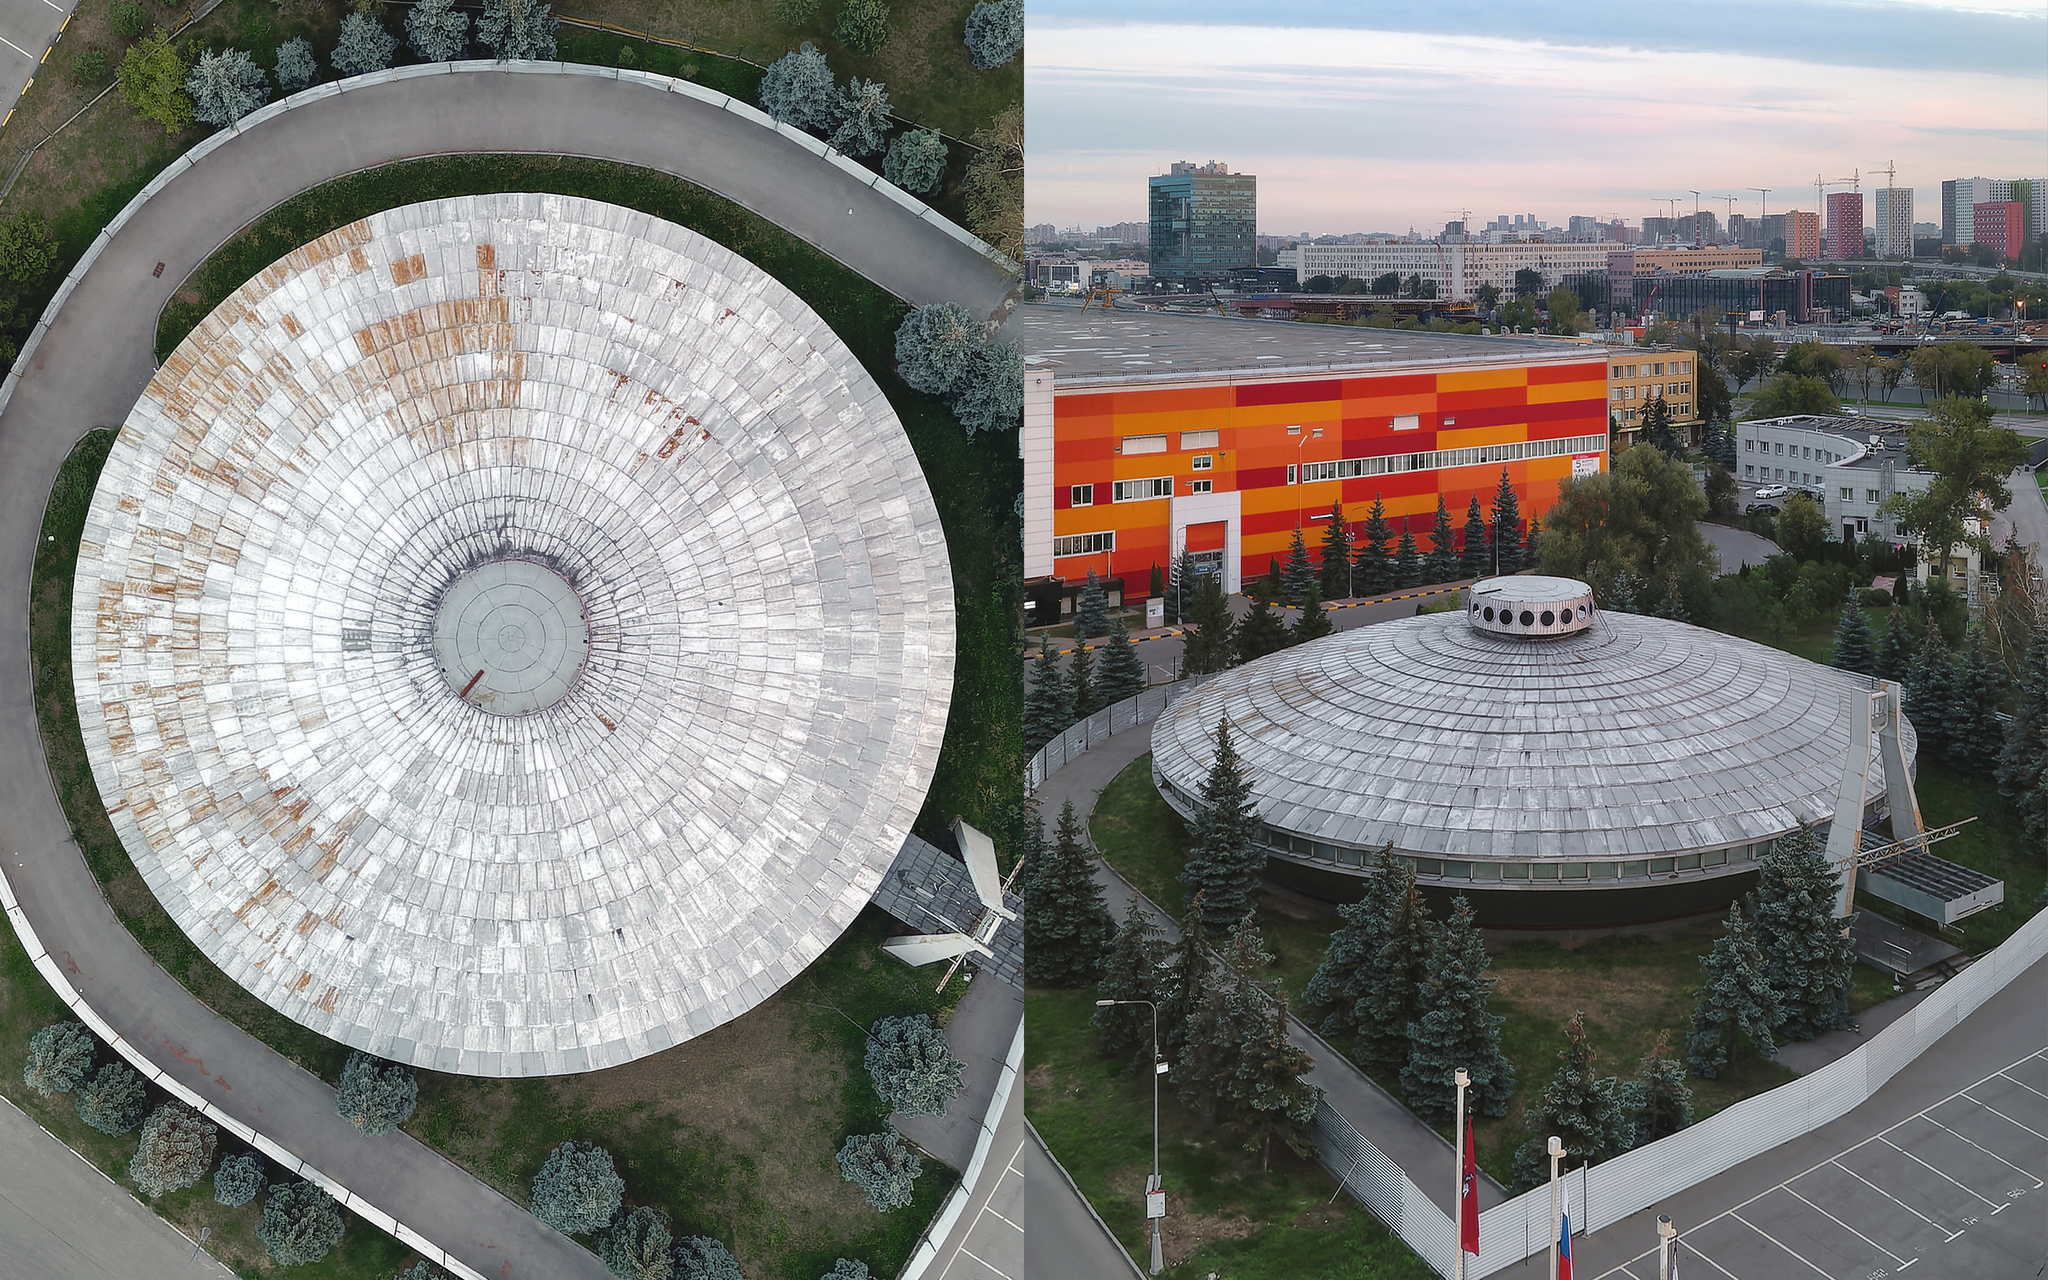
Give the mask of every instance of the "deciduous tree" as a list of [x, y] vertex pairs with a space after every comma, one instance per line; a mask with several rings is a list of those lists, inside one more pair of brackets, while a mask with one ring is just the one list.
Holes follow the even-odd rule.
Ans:
[[862, 56], [869, 56], [879, 51], [890, 38], [889, 9], [886, 0], [841, 0], [833, 35], [852, 52]]
[[1936, 402], [1922, 419], [1907, 425], [1907, 458], [1913, 468], [1932, 473], [1933, 479], [1923, 488], [1898, 493], [1880, 508], [1896, 518], [1901, 529], [1918, 537], [1927, 558], [1944, 567], [1953, 548], [1966, 545], [1988, 553], [1992, 547], [1984, 512], [2002, 512], [2013, 502], [2008, 478], [2026, 459], [2026, 447], [2014, 430], [1993, 425], [1989, 404], [1952, 397]]
[[1654, 449], [1630, 449], [1616, 459], [1612, 471], [1561, 481], [1559, 501], [1550, 508], [1541, 544], [1543, 573], [1588, 581], [1608, 609], [1625, 594], [1615, 588], [1624, 569], [1634, 584], [1658, 584], [1675, 583], [1693, 616], [1701, 616], [1712, 600], [1715, 554], [1699, 531], [1698, 520], [1705, 515], [1706, 501], [1686, 466]]
[[598, 1236], [598, 1252], [606, 1267], [621, 1280], [674, 1280], [675, 1266], [672, 1234], [666, 1213], [653, 1206], [639, 1206], [623, 1214]]
[[190, 126], [194, 119], [192, 102], [184, 90], [188, 69], [181, 56], [171, 44], [168, 33], [159, 31], [132, 44], [123, 59], [119, 75], [121, 96], [134, 112], [143, 119], [163, 125], [167, 134]]
[[969, 162], [960, 189], [969, 228], [994, 247], [1016, 259], [1023, 251], [1023, 115], [1021, 103], [1013, 103], [969, 138], [977, 150]]

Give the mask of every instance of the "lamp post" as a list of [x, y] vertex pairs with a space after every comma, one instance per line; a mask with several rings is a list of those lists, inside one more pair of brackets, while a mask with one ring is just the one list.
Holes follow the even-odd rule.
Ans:
[[1302, 528], [1303, 511], [1302, 488], [1306, 485], [1304, 448], [1310, 439], [1321, 439], [1324, 430], [1317, 426], [1308, 433], [1301, 435], [1297, 443], [1297, 530]]
[[1672, 1253], [1677, 1232], [1671, 1218], [1667, 1215], [1658, 1217], [1656, 1225], [1659, 1255], [1658, 1274], [1659, 1280], [1670, 1280]]
[[1106, 999], [1095, 1002], [1098, 1008], [1106, 1008], [1121, 1005], [1146, 1005], [1152, 1013], [1154, 1130], [1153, 1141], [1153, 1169], [1147, 1188], [1147, 1214], [1151, 1221], [1151, 1251], [1149, 1274], [1157, 1276], [1163, 1269], [1163, 1256], [1161, 1235], [1161, 1221], [1164, 1215], [1164, 1195], [1159, 1162], [1159, 1077], [1167, 1071], [1167, 1065], [1160, 1057], [1158, 1049], [1157, 1005], [1149, 1000], [1118, 1000]]

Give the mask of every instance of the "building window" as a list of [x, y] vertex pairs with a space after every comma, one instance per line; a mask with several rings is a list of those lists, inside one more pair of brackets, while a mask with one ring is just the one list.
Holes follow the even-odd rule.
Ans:
[[1689, 375], [1691, 370], [1691, 360], [1680, 362], [1678, 372], [1683, 375]]
[[1636, 418], [1636, 410], [1632, 409], [1628, 409], [1623, 412], [1623, 422], [1633, 422]]
[[1419, 415], [1413, 414], [1395, 416], [1392, 420], [1391, 429], [1395, 431], [1404, 431], [1415, 430], [1419, 428]]
[[1869, 531], [1867, 518], [1859, 518], [1855, 521], [1858, 534], [1866, 533]]
[[1785, 451], [1785, 446], [1783, 442], [1777, 442], [1775, 446], [1775, 453], [1781, 457]]
[[1784, 481], [1784, 469], [1775, 469], [1775, 474], [1774, 478], [1779, 481]]
[[1866, 489], [1866, 500], [1870, 503], [1875, 504], [1880, 501], [1880, 495], [1879, 490], [1873, 489]]
[[1853, 492], [1853, 487], [1840, 487], [1840, 497], [1845, 502], [1852, 500]]
[[1123, 438], [1121, 451], [1125, 456], [1167, 452], [1167, 438], [1163, 433], [1154, 435], [1128, 436]]
[[1171, 496], [1174, 490], [1174, 483], [1171, 476], [1114, 482], [1112, 498], [1114, 502], [1138, 501]]
[[1753, 464], [1745, 464], [1744, 471], [1745, 478], [1754, 478], [1755, 468]]
[[1612, 367], [1612, 377], [1617, 378], [1625, 376], [1624, 371], [1624, 366], [1617, 364]]
[[1056, 557], [1112, 552], [1115, 548], [1115, 531], [1102, 532], [1060, 537], [1054, 538], [1054, 553]]
[[1198, 494], [1210, 493], [1213, 489], [1213, 481], [1206, 479], [1190, 480], [1190, 492]]
[[1637, 366], [1633, 364], [1626, 365], [1626, 377], [1633, 378], [1637, 376]]
[[1219, 447], [1219, 432], [1215, 429], [1198, 431], [1185, 431], [1180, 433], [1180, 448], [1184, 450], [1203, 449], [1211, 449]]
[[1746, 437], [1743, 442], [1745, 452], [1753, 452], [1754, 440]]
[[1294, 436], [1299, 435], [1302, 429], [1300, 425], [1290, 425], [1286, 428], [1288, 436]]
[[1290, 485], [1298, 484], [1298, 464], [1288, 464], [1286, 483]]
[[1196, 455], [1192, 460], [1192, 469], [1199, 471], [1213, 469], [1213, 458], [1210, 454]]
[[1663, 376], [1665, 370], [1664, 363], [1658, 362], [1652, 367], [1651, 372], [1653, 376]]
[[1611, 399], [1616, 402], [1621, 402], [1624, 398], [1624, 388], [1616, 387], [1611, 391]]
[[1690, 395], [1690, 382], [1683, 382], [1679, 384], [1679, 393], [1685, 395]]
[[1093, 505], [1093, 498], [1094, 486], [1090, 484], [1070, 486], [1070, 505], [1074, 507], [1085, 507]]

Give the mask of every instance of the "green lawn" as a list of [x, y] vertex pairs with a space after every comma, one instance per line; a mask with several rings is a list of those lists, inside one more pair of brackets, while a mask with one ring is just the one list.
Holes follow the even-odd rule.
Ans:
[[[1364, 1208], [1345, 1195], [1315, 1161], [1276, 1151], [1268, 1170], [1201, 1114], [1182, 1105], [1168, 1085], [1161, 1092], [1160, 1163], [1170, 1202], [1164, 1237], [1169, 1276], [1200, 1280], [1214, 1272], [1222, 1280], [1409, 1280], [1434, 1274]], [[1035, 1128], [1127, 1250], [1143, 1264], [1149, 1245], [1141, 1195], [1151, 1166], [1152, 1088], [1150, 1078], [1099, 1058], [1091, 1025], [1094, 993], [1035, 989], [1026, 998], [1027, 1113]]]

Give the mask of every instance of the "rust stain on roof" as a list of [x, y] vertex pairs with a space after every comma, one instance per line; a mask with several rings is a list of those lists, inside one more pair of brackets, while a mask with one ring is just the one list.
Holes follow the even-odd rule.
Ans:
[[280, 890], [278, 882], [273, 878], [268, 880], [257, 892], [246, 899], [233, 913], [239, 922], [247, 924], [250, 911], [264, 904]]
[[394, 286], [403, 286], [425, 277], [426, 268], [423, 254], [416, 253], [408, 257], [394, 260], [390, 263], [389, 269]]

